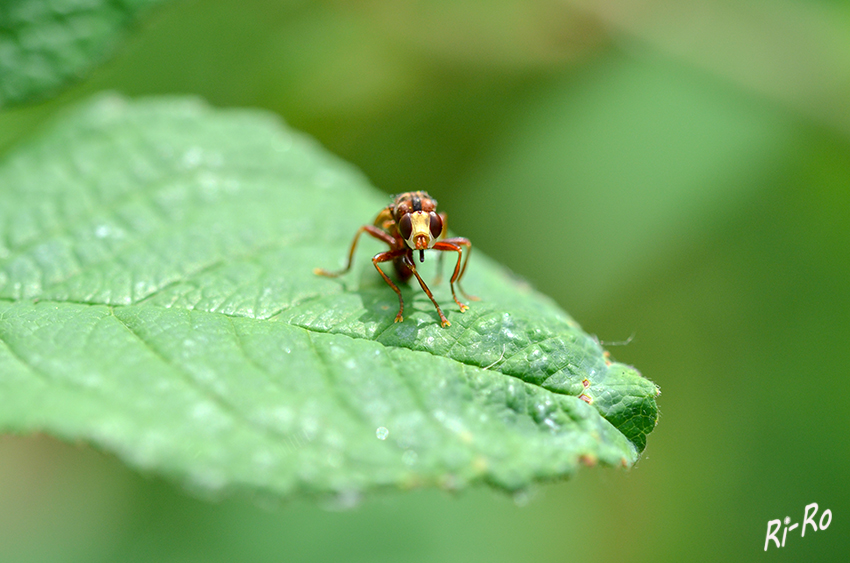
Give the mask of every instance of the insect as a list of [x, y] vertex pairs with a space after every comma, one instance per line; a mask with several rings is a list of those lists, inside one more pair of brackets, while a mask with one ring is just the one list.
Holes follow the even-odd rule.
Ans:
[[[471, 250], [471, 241], [462, 237], [444, 238], [447, 220], [445, 213], [436, 213], [437, 201], [426, 192], [417, 191], [394, 195], [392, 203], [380, 211], [372, 224], [362, 226], [355, 235], [350, 248], [347, 265], [343, 270], [332, 272], [318, 268], [314, 270], [315, 274], [330, 277], [336, 277], [345, 273], [351, 268], [353, 257], [360, 235], [365, 232], [388, 245], [390, 250], [375, 255], [372, 259], [373, 264], [385, 281], [398, 295], [400, 306], [394, 322], [402, 322], [404, 306], [402, 294], [398, 287], [378, 265], [392, 260], [398, 278], [405, 283], [414, 275], [420, 285], [435, 306], [443, 327], [447, 327], [451, 324], [445, 316], [430, 290], [416, 269], [413, 252], [418, 252], [420, 262], [424, 262], [424, 250], [431, 249], [446, 252], [457, 252], [457, 261], [450, 282], [452, 296], [463, 313], [469, 308], [459, 301], [455, 292], [455, 285], [468, 300], [479, 300], [463, 291], [460, 282], [465, 272]], [[464, 259], [464, 247], [467, 253]]]

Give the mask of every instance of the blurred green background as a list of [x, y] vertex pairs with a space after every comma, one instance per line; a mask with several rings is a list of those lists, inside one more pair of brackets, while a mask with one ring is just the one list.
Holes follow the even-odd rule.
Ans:
[[[51, 102], [0, 112], [0, 153], [36, 130], [60, 108], [106, 88], [134, 96], [192, 93], [218, 106], [267, 107], [359, 167], [387, 193], [428, 189], [450, 216], [451, 228], [554, 298], [623, 362], [634, 364], [661, 387], [661, 419], [642, 459], [633, 470], [584, 469], [571, 481], [541, 485], [513, 498], [482, 486], [456, 494], [432, 490], [378, 493], [345, 510], [341, 503], [240, 498], [199, 500], [175, 485], [131, 472], [110, 455], [45, 437], [0, 437], [0, 560], [6, 561], [535, 561], [836, 561], [850, 552], [847, 432], [850, 428], [850, 9], [844, 2], [647, 0], [360, 1], [180, 0], [152, 12], [106, 65]], [[784, 549], [763, 551], [768, 520], [789, 516], [798, 523], [812, 501], [834, 514], [830, 528], [816, 533], [790, 532]]]

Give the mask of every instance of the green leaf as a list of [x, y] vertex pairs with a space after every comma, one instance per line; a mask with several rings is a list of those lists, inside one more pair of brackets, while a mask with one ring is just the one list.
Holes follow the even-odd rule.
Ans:
[[[443, 329], [432, 305], [419, 288], [404, 287], [405, 321], [393, 323], [398, 301], [368, 260], [382, 245], [363, 239], [353, 272], [336, 279], [315, 276], [312, 269], [342, 265], [353, 233], [388, 203], [361, 175], [267, 113], [242, 110], [214, 110], [192, 99], [162, 99], [132, 102], [106, 95], [75, 111], [0, 165], [0, 431], [50, 433], [68, 440], [87, 440], [144, 470], [164, 474], [205, 490], [242, 488], [282, 495], [296, 491], [351, 493], [376, 487], [436, 484], [450, 488], [481, 480], [512, 491], [539, 479], [570, 475], [580, 462], [633, 465], [657, 419], [656, 386], [627, 366], [609, 362], [599, 344], [559, 308], [478, 252], [472, 254], [464, 286], [481, 297], [465, 314], [456, 309], [446, 283], [433, 287], [452, 325]], [[433, 257], [421, 265], [426, 276], [435, 276]]]
[[124, 32], [136, 19], [139, 13], [163, 0], [4, 0], [0, 7], [0, 107], [23, 102], [42, 97], [66, 84], [75, 80], [110, 53]]

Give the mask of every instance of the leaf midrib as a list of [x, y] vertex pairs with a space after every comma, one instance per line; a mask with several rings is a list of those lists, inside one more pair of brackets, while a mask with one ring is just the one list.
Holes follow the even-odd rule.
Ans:
[[[130, 306], [44, 300], [40, 303], [72, 304], [105, 308], [111, 318], [118, 322], [127, 333], [159, 361], [173, 370], [184, 384], [205, 400], [209, 401], [235, 422], [246, 428], [259, 432], [271, 443], [277, 443], [282, 439], [287, 439], [292, 434], [248, 417], [235, 405], [222, 396], [196, 381], [190, 372], [161, 352], [120, 317], [114, 310], [140, 307], [136, 304]], [[433, 427], [463, 448], [471, 448], [477, 455], [482, 455], [481, 450], [457, 433], [446, 428], [423, 403], [420, 394], [397, 368], [393, 360], [388, 360], [395, 376], [408, 391], [414, 402]], [[330, 334], [348, 339], [373, 341], [385, 348], [428, 353], [433, 356], [438, 356], [423, 350], [415, 350], [406, 347], [388, 345], [365, 338], [319, 330], [288, 323], [281, 323], [305, 331], [312, 350], [322, 367], [322, 376], [328, 384], [329, 389], [336, 389], [331, 373], [331, 365], [313, 341], [313, 334]], [[76, 393], [93, 393], [92, 389], [65, 379], [58, 379], [41, 369], [19, 354], [13, 346], [0, 333], [0, 340], [20, 364], [46, 384], [53, 385], [58, 383]], [[230, 319], [233, 337], [243, 358], [268, 379], [274, 385], [280, 388], [265, 368], [254, 361], [241, 343], [241, 336], [233, 324], [234, 319], [262, 320], [238, 315], [204, 312], [205, 314], [220, 315]], [[341, 393], [334, 391], [336, 396], [335, 403], [344, 409], [350, 417], [362, 424], [370, 425], [362, 412], [351, 405]], [[481, 366], [449, 358], [445, 358], [458, 364], [484, 370]], [[534, 385], [497, 370], [488, 370], [517, 379], [524, 385]], [[0, 298], [0, 302], [16, 304], [22, 301]], [[165, 310], [170, 308], [146, 305], [148, 308]], [[98, 394], [102, 400], [115, 400]]]
[[[574, 395], [547, 388], [537, 384], [528, 382], [517, 375], [475, 363], [467, 362], [441, 354], [437, 354], [427, 349], [415, 349], [410, 347], [387, 344], [375, 339], [307, 326], [288, 322], [271, 320], [271, 318], [305, 303], [325, 297], [322, 293], [301, 300], [266, 318], [253, 317], [216, 311], [205, 311], [190, 309], [173, 309], [189, 312], [196, 312], [211, 315], [220, 315], [229, 319], [247, 319], [259, 322], [279, 323], [283, 325], [304, 330], [308, 335], [315, 334], [324, 334], [338, 336], [350, 339], [372, 342], [388, 349], [398, 349], [425, 353], [435, 357], [443, 358], [461, 365], [493, 372], [515, 379], [523, 384], [537, 387], [553, 394], [574, 397]], [[112, 317], [117, 319], [123, 326], [128, 326], [114, 313], [114, 309], [149, 308], [169, 311], [173, 308], [138, 303], [129, 305], [117, 304], [108, 304], [75, 300], [58, 301], [47, 299], [34, 299], [26, 302], [37, 303], [46, 303], [80, 305], [94, 307], [106, 307]], [[535, 342], [509, 356], [502, 358], [501, 363], [506, 363], [532, 346], [537, 346], [539, 342]], [[0, 297], [0, 302], [15, 304], [22, 303], [25, 301], [8, 298]], [[547, 380], [562, 369], [560, 368], [548, 376]], [[463, 329], [464, 333], [472, 329], [466, 325]], [[392, 327], [394, 323], [391, 323], [380, 332]], [[142, 342], [147, 344], [140, 336], [133, 334]], [[553, 336], [541, 342], [558, 338]], [[460, 337], [453, 336], [456, 344]], [[4, 341], [8, 348], [8, 343]]]

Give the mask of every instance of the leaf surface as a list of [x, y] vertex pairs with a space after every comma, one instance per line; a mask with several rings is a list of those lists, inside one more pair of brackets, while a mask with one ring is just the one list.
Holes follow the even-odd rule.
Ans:
[[[389, 202], [355, 170], [265, 112], [213, 109], [193, 99], [175, 98], [131, 101], [104, 95], [74, 111], [0, 164], [0, 431], [45, 432], [70, 440], [87, 440], [142, 469], [163, 474], [204, 490], [243, 489], [285, 495], [298, 491], [325, 493], [359, 492], [377, 487], [433, 484], [454, 488], [479, 480], [513, 491], [539, 479], [571, 475], [580, 462], [633, 465], [657, 419], [657, 387], [631, 367], [609, 361], [599, 344], [557, 306], [475, 251], [463, 285], [482, 298], [465, 313], [458, 311], [445, 282], [433, 288], [452, 326], [443, 329], [432, 305], [418, 287], [404, 287], [405, 321], [393, 323], [398, 301], [367, 258], [382, 248], [376, 241], [362, 240], [352, 273], [333, 279], [314, 276], [312, 268], [341, 266], [354, 232]], [[431, 253], [422, 268], [427, 280], [437, 275]]]

